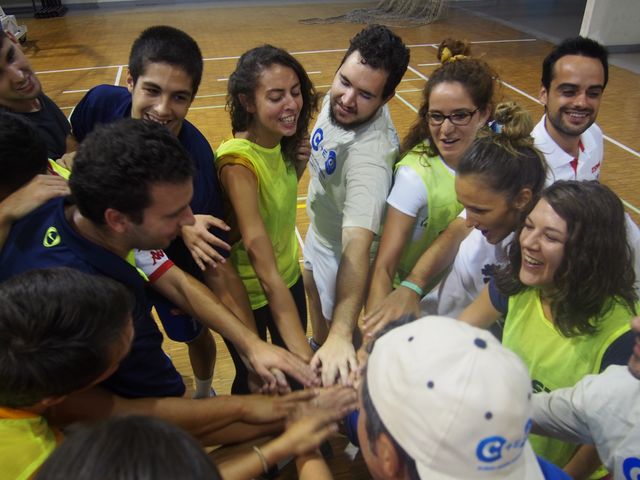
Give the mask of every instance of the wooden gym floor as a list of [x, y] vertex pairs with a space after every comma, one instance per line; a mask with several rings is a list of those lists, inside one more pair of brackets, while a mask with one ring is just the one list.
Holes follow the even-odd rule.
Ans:
[[[269, 42], [294, 53], [307, 70], [319, 91], [326, 92], [350, 38], [364, 26], [351, 24], [307, 25], [299, 23], [299, 19], [340, 15], [354, 8], [373, 7], [376, 2], [296, 5], [252, 5], [231, 7], [196, 5], [118, 9], [113, 8], [71, 12], [61, 18], [19, 21], [27, 24], [29, 32], [25, 50], [48, 95], [68, 114], [89, 88], [101, 83], [124, 85], [129, 48], [133, 40], [146, 27], [159, 24], [168, 24], [186, 31], [197, 40], [205, 58], [205, 69], [202, 84], [187, 118], [205, 134], [214, 150], [230, 133], [229, 117], [224, 108], [227, 76], [233, 71], [238, 56], [249, 48]], [[411, 64], [389, 107], [400, 137], [404, 135], [415, 118], [425, 80], [436, 66], [435, 45], [448, 36], [472, 41], [474, 55], [482, 55], [499, 73], [502, 83], [501, 98], [514, 100], [529, 109], [536, 123], [544, 111], [537, 100], [541, 61], [551, 48], [551, 44], [485, 19], [450, 8], [441, 20], [429, 26], [394, 29], [411, 48]], [[611, 66], [610, 78], [597, 121], [606, 135], [602, 180], [620, 195], [636, 222], [640, 221], [640, 137], [637, 133], [640, 119], [639, 75]], [[339, 440], [334, 443], [335, 457], [331, 463], [337, 478], [369, 478], [361, 461], [350, 463], [340, 454], [345, 441]], [[218, 356], [214, 384], [218, 394], [228, 393], [234, 370], [223, 343], [218, 339]], [[183, 375], [189, 389], [193, 381], [185, 346], [168, 341], [165, 346]], [[304, 208], [308, 179], [305, 175], [299, 186], [298, 227], [302, 239], [309, 224]], [[289, 467], [281, 478], [296, 478]]]

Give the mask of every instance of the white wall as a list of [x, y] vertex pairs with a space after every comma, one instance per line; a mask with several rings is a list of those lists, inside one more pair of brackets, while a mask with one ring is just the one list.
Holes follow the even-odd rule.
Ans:
[[587, 36], [607, 46], [640, 45], [640, 0], [587, 0], [580, 33], [583, 36]]

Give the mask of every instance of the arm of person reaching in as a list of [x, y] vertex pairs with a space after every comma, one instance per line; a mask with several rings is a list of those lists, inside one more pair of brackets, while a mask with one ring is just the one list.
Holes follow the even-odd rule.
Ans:
[[71, 194], [66, 180], [61, 177], [52, 175], [42, 174], [36, 176], [25, 185], [4, 198], [0, 203], [0, 249], [4, 244], [13, 223], [53, 198]]
[[268, 384], [270, 389], [277, 389], [279, 380], [270, 369], [275, 368], [286, 373], [304, 385], [311, 386], [316, 383], [316, 377], [310, 367], [301, 360], [285, 350], [263, 341], [223, 304], [221, 300], [207, 287], [190, 275], [173, 265], [152, 283], [152, 287], [158, 291], [185, 312], [199, 319], [203, 324], [219, 333], [233, 343], [241, 354], [248, 360], [252, 369]]
[[[255, 478], [281, 461], [293, 456], [300, 460], [307, 473], [298, 478], [317, 479], [332, 478], [328, 477], [312, 475], [312, 471], [317, 474], [323, 472], [326, 466], [321, 458], [316, 456], [319, 445], [338, 431], [337, 422], [356, 407], [357, 397], [355, 390], [348, 387], [335, 387], [322, 392], [313, 400], [304, 404], [300, 404], [289, 416], [284, 433], [274, 439], [247, 452], [238, 457], [222, 462], [218, 466], [223, 478], [232, 478], [238, 480]], [[311, 465], [318, 461], [322, 461], [316, 465]]]
[[217, 264], [224, 264], [226, 260], [214, 247], [222, 248], [228, 251], [231, 249], [230, 245], [210, 232], [210, 228], [214, 227], [226, 231], [231, 228], [222, 220], [213, 216], [197, 214], [193, 225], [186, 225], [182, 227], [181, 232], [182, 239], [189, 250], [195, 262], [198, 266], [203, 271], [208, 267], [216, 268]]
[[483, 289], [478, 297], [460, 314], [459, 319], [460, 320], [477, 327], [487, 329], [501, 317], [502, 313], [496, 309], [491, 299], [489, 291], [489, 283]]
[[[466, 220], [457, 217], [438, 237], [433, 243], [422, 255], [410, 273], [405, 280], [412, 283], [421, 289], [428, 283], [429, 279], [445, 270], [454, 260], [461, 243], [472, 230], [466, 226]], [[364, 331], [366, 336], [370, 338], [388, 323], [408, 314], [418, 315], [420, 310], [419, 304], [421, 297], [416, 291], [407, 287], [399, 287], [393, 291], [371, 311], [368, 311], [364, 318]]]
[[394, 278], [405, 247], [410, 237], [415, 224], [416, 218], [402, 212], [389, 205], [386, 214], [383, 233], [373, 267], [366, 307], [366, 313], [371, 311], [392, 292]]
[[[250, 330], [257, 335], [257, 329], [245, 287], [231, 261], [217, 266], [217, 268], [208, 268], [203, 272], [205, 283], [230, 311]], [[290, 392], [290, 387], [284, 374], [276, 365], [291, 363], [291, 367], [297, 366], [302, 367], [304, 363], [297, 357], [284, 349], [278, 348], [269, 350], [287, 357], [278, 361], [269, 362], [271, 366], [269, 369], [276, 378], [277, 384], [263, 383], [261, 377], [252, 369], [252, 364], [264, 364], [264, 360], [255, 359], [256, 350], [252, 351], [254, 358], [249, 359], [241, 355], [243, 362], [249, 369], [249, 383], [252, 391], [270, 394], [282, 394]]]
[[329, 386], [339, 383], [346, 385], [350, 383], [350, 372], [357, 369], [357, 361], [353, 341], [353, 337], [364, 300], [369, 271], [370, 251], [374, 233], [368, 229], [357, 227], [344, 227], [342, 231], [342, 254], [336, 280], [336, 298], [332, 321], [327, 339], [313, 357], [311, 367], [317, 371], [321, 369], [322, 382], [324, 386]]
[[[596, 385], [600, 376], [590, 375], [581, 380], [573, 387], [558, 389], [551, 392], [543, 392], [534, 394], [532, 401], [533, 407], [533, 420], [532, 433], [548, 436], [576, 444], [589, 444], [593, 442], [591, 431], [587, 422], [589, 405], [589, 389], [598, 392], [603, 388]], [[599, 466], [601, 462], [594, 447], [590, 445], [581, 445], [569, 462], [565, 465], [564, 470], [574, 478], [588, 478]]]
[[257, 437], [282, 432], [283, 422], [296, 408], [298, 404], [313, 400], [319, 395], [316, 389], [309, 389], [282, 396], [250, 395], [220, 396], [203, 399], [190, 399], [181, 397], [143, 398], [132, 399], [120, 397], [99, 386], [68, 395], [65, 400], [51, 408], [46, 415], [52, 425], [63, 426], [77, 421], [94, 422], [116, 415], [144, 415], [162, 419], [182, 428], [190, 433], [205, 445], [214, 445], [224, 443], [242, 441]]
[[250, 260], [266, 296], [277, 327], [289, 350], [306, 361], [310, 360], [313, 353], [306, 339], [292, 294], [280, 275], [277, 264], [272, 244], [259, 211], [258, 200], [258, 186], [256, 177], [249, 169], [241, 165], [227, 165], [220, 172], [221, 181], [228, 195], [235, 212], [243, 242]]

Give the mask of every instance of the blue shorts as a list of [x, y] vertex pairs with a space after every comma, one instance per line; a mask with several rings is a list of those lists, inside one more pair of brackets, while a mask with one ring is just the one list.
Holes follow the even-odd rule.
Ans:
[[189, 315], [183, 312], [171, 302], [161, 295], [151, 289], [148, 293], [149, 300], [153, 305], [168, 337], [172, 340], [178, 342], [189, 343], [197, 338], [205, 327], [196, 319]]

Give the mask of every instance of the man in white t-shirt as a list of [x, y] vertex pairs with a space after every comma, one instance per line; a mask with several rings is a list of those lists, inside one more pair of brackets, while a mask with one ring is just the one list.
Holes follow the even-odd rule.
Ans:
[[321, 368], [323, 385], [348, 382], [349, 371], [356, 368], [356, 357], [352, 339], [363, 303], [370, 264], [370, 251], [375, 235], [379, 233], [386, 199], [392, 180], [392, 168], [398, 152], [398, 138], [385, 105], [394, 95], [395, 89], [405, 72], [409, 61], [409, 51], [400, 38], [386, 27], [374, 25], [364, 29], [353, 38], [333, 81], [311, 136], [311, 155], [309, 161], [310, 182], [307, 203], [307, 209], [311, 223], [304, 245], [304, 281], [309, 300], [315, 342], [321, 345], [311, 362], [312, 367]]
[[603, 160], [603, 138], [602, 131], [595, 123], [604, 90], [608, 80], [608, 54], [605, 48], [594, 40], [582, 37], [567, 38], [549, 54], [543, 62], [540, 94], [539, 98], [545, 107], [545, 114], [532, 132], [536, 146], [544, 155], [549, 165], [548, 184], [558, 180], [598, 180]]
[[[582, 37], [576, 37], [565, 40], [548, 55], [543, 62], [540, 97], [541, 102], [545, 105], [545, 114], [532, 132], [536, 147], [544, 154], [549, 167], [546, 185], [559, 180], [599, 180], [603, 159], [603, 135], [601, 130], [595, 123], [603, 92], [608, 80], [608, 54], [605, 48], [594, 40]], [[640, 295], [640, 231], [627, 213], [626, 218], [628, 241], [634, 253], [634, 266], [637, 278], [636, 290]]]

